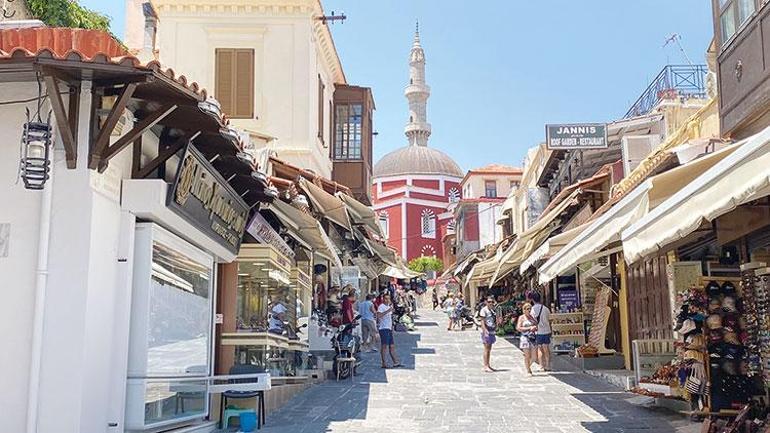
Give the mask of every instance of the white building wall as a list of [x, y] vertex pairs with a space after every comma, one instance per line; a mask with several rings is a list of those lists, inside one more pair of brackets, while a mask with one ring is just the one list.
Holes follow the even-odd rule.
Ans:
[[502, 240], [502, 227], [495, 222], [500, 218], [502, 209], [501, 203], [483, 203], [478, 203], [479, 238], [479, 249], [496, 243]]
[[[0, 418], [0, 432], [23, 432], [25, 428], [25, 418], [27, 407], [30, 354], [32, 335], [32, 319], [34, 307], [36, 267], [40, 208], [42, 193], [26, 190], [17, 178], [20, 154], [17, 140], [21, 135], [21, 129], [25, 120], [24, 105], [0, 105], [0, 130], [6, 138], [4, 145], [0, 147], [0, 200], [4, 205], [0, 207], [0, 223], [9, 225], [10, 233], [7, 256], [0, 256], [0, 274], [3, 290], [3, 300], [0, 304], [0, 343], [5, 349], [5, 354], [0, 357], [0, 381], [3, 385], [3, 391], [0, 395], [0, 404], [3, 414]], [[0, 85], [0, 92], [5, 100], [13, 100], [33, 98], [37, 96], [37, 89], [6, 83]], [[30, 109], [34, 109], [34, 104], [29, 104]]]
[[[252, 142], [265, 144], [265, 135], [277, 138], [267, 146], [276, 149], [279, 158], [303, 168], [308, 168], [327, 178], [331, 178], [329, 103], [333, 97], [335, 79], [328, 66], [314, 30], [310, 0], [307, 7], [243, 8], [213, 7], [206, 11], [184, 7], [182, 2], [161, 1], [155, 1], [159, 17], [158, 42], [159, 59], [163, 65], [185, 73], [189, 80], [195, 80], [213, 96], [215, 91], [215, 49], [220, 48], [250, 48], [255, 50], [255, 119], [231, 119], [232, 125], [252, 133]], [[324, 141], [318, 139], [318, 79], [319, 73], [325, 85], [324, 103]], [[144, 21], [127, 21], [127, 28], [143, 27]]]
[[[55, 146], [52, 178], [46, 186], [52, 195], [47, 283], [45, 294], [39, 376], [37, 391], [37, 433], [122, 432], [128, 341], [129, 289], [131, 261], [122, 263], [118, 248], [121, 233], [131, 236], [132, 217], [121, 212], [118, 194], [122, 177], [130, 174], [130, 151], [124, 151], [111, 161], [109, 168], [103, 175], [87, 168], [88, 127], [91, 95], [86, 86], [81, 97], [79, 132], [78, 167], [73, 170], [66, 168], [64, 152], [54, 126]], [[0, 222], [12, 225], [8, 257], [0, 257], [0, 270], [6, 289], [0, 308], [0, 345], [13, 350], [12, 356], [0, 357], [0, 378], [4, 391], [0, 396], [4, 416], [0, 417], [0, 432], [25, 432], [27, 412], [35, 406], [27, 404], [30, 393], [30, 366], [33, 360], [32, 348], [38, 243], [42, 192], [27, 190], [15, 183], [19, 157], [19, 146], [1, 146], [0, 151], [0, 199], [13, 205], [0, 208]], [[0, 106], [0, 131], [9, 136], [20, 136], [24, 120], [24, 105]], [[0, 92], [8, 99], [28, 99], [37, 95], [36, 84], [0, 84]], [[117, 423], [117, 428], [108, 428], [108, 423]]]

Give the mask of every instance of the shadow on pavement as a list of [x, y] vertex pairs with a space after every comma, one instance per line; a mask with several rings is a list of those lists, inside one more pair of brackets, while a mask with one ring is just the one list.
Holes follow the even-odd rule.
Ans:
[[[595, 377], [587, 375], [581, 372], [563, 371], [555, 371], [550, 376], [575, 389], [570, 395], [600, 415], [601, 420], [580, 423], [589, 432], [602, 433], [614, 432], [621, 433], [640, 432], [671, 433], [698, 432], [701, 424], [693, 423], [685, 416], [665, 409], [638, 405], [633, 403], [638, 395], [624, 391]], [[558, 362], [553, 363], [558, 366]]]
[[[388, 373], [396, 369], [381, 369], [380, 352], [375, 353], [362, 353], [363, 361], [357, 375], [352, 379], [337, 381], [333, 378], [329, 378], [321, 384], [314, 386], [292, 398], [285, 406], [275, 413], [268, 415], [266, 424], [261, 431], [268, 433], [285, 433], [320, 432], [331, 431], [330, 423], [352, 420], [366, 420], [371, 386], [388, 383]], [[403, 369], [415, 370], [415, 354], [428, 355], [435, 354], [434, 349], [417, 347], [420, 340], [419, 326], [437, 326], [437, 322], [416, 322], [417, 330], [412, 332], [395, 332], [396, 350]], [[388, 365], [392, 361], [387, 357]]]

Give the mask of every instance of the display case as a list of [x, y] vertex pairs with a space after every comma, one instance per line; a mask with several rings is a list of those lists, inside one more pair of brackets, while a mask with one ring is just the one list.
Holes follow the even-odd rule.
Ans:
[[136, 227], [126, 406], [126, 428], [133, 431], [152, 430], [206, 417], [208, 413], [207, 380], [211, 373], [211, 348], [214, 260], [212, 256], [156, 225], [142, 222]]
[[556, 353], [568, 353], [585, 343], [585, 331], [584, 316], [582, 312], [573, 312], [571, 313], [552, 313], [550, 316], [550, 321], [552, 333], [552, 339], [553, 351]]
[[261, 367], [275, 378], [294, 376], [301, 357], [296, 352], [307, 351], [307, 343], [302, 341], [304, 332], [297, 334], [298, 325], [307, 322], [311, 301], [311, 289], [309, 276], [296, 267], [296, 263], [269, 244], [243, 244], [237, 260], [236, 332], [222, 333], [222, 345], [233, 346], [235, 363], [247, 363]]

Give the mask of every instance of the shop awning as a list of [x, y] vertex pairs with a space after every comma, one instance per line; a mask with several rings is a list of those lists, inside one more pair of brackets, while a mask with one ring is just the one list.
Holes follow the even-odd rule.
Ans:
[[583, 262], [589, 257], [594, 256], [612, 243], [620, 241], [622, 231], [633, 223], [646, 215], [653, 209], [702, 173], [732, 153], [738, 147], [732, 146], [717, 152], [713, 153], [648, 179], [627, 195], [616, 204], [588, 225], [584, 230], [539, 268], [539, 281], [543, 284]]
[[395, 252], [386, 246], [381, 244], [377, 242], [370, 242], [369, 245], [373, 251], [375, 256], [379, 258], [382, 262], [388, 265], [395, 267], [400, 267], [400, 265]]
[[[406, 273], [404, 269], [388, 265], [378, 273], [381, 275], [399, 279], [409, 279], [413, 277]], [[418, 276], [418, 274], [414, 276]]]
[[520, 273], [523, 273], [531, 267], [535, 265], [538, 261], [552, 257], [558, 252], [580, 233], [586, 229], [586, 225], [580, 225], [548, 239], [536, 249], [526, 258], [522, 262], [519, 269]]
[[335, 248], [332, 242], [326, 234], [318, 221], [310, 215], [303, 212], [280, 200], [276, 199], [270, 203], [263, 206], [263, 208], [274, 213], [288, 229], [291, 234], [299, 241], [303, 243], [316, 253], [325, 257], [333, 262], [335, 266], [343, 267], [339, 257], [335, 252]]
[[549, 236], [552, 231], [556, 228], [553, 223], [567, 208], [578, 202], [578, 197], [583, 191], [579, 189], [573, 189], [567, 196], [551, 208], [540, 218], [536, 222], [532, 227], [522, 233], [512, 245], [505, 252], [497, 263], [491, 277], [490, 286], [498, 280], [505, 277], [519, 267], [524, 260]]
[[716, 218], [729, 212], [739, 206], [770, 194], [770, 127], [741, 142], [739, 147], [726, 157], [667, 199], [656, 208], [623, 231], [622, 238], [625, 257], [628, 263], [632, 263], [663, 248], [695, 231], [704, 222], [711, 222]]
[[373, 233], [382, 238], [384, 237], [381, 230], [376, 214], [373, 209], [365, 205], [349, 195], [339, 192], [337, 195], [347, 207], [348, 213], [354, 223], [363, 225], [370, 229]]
[[307, 195], [316, 210], [326, 218], [347, 230], [352, 231], [350, 220], [347, 211], [347, 207], [341, 199], [333, 195], [328, 193], [322, 188], [317, 186], [304, 178], [300, 178], [298, 182], [300, 186]]

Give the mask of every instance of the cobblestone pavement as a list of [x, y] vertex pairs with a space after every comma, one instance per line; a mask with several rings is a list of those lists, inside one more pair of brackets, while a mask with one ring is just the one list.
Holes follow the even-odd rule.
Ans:
[[582, 373], [537, 373], [532, 377], [525, 376], [521, 352], [509, 342], [499, 338], [493, 349], [492, 366], [501, 370], [494, 373], [482, 373], [480, 340], [478, 331], [446, 332], [446, 318], [442, 313], [423, 310], [417, 320], [417, 330], [410, 333], [396, 333], [396, 344], [405, 368], [384, 370], [379, 367], [379, 354], [367, 354], [363, 368], [353, 382], [329, 380], [296, 396], [285, 407], [268, 417], [264, 433], [318, 433], [323, 432], [346, 433], [417, 433], [451, 432], [455, 433], [530, 432], [615, 432], [683, 433], [698, 432], [699, 426], [678, 415], [665, 411], [640, 407], [628, 401], [635, 397]]

